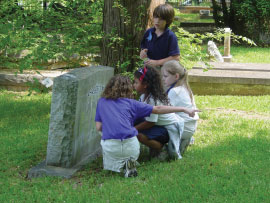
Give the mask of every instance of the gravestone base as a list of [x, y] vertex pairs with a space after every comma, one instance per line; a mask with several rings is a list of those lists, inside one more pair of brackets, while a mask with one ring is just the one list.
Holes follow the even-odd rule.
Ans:
[[48, 165], [46, 164], [46, 160], [43, 161], [36, 166], [31, 168], [28, 173], [27, 177], [28, 179], [40, 177], [49, 176], [56, 176], [64, 178], [70, 178], [85, 165], [91, 161], [94, 160], [102, 154], [102, 149], [100, 148], [94, 153], [78, 164], [70, 168], [66, 168]]
[[195, 95], [224, 95], [245, 96], [254, 96], [269, 95], [270, 90], [270, 86], [264, 85], [241, 84], [220, 84], [216, 83], [190, 82], [189, 84], [192, 90]]
[[210, 62], [211, 68], [205, 71], [206, 65], [202, 64], [201, 63], [189, 70], [189, 83], [194, 94], [199, 95], [241, 95], [245, 96], [250, 95], [270, 95], [270, 64], [264, 64], [242, 63], [230, 63], [214, 62]]
[[51, 166], [46, 165], [46, 160], [44, 160], [44, 161], [29, 170], [27, 178], [31, 179], [32, 178], [42, 177], [47, 176], [57, 176], [65, 178], [71, 178], [73, 174], [79, 170], [81, 168], [66, 168]]
[[232, 55], [228, 56], [223, 56], [224, 63], [225, 62], [232, 62]]

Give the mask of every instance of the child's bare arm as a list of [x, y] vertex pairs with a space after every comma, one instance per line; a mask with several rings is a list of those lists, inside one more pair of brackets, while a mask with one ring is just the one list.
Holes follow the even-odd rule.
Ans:
[[142, 122], [135, 126], [136, 129], [138, 130], [142, 130], [150, 128], [154, 126], [156, 124], [153, 122], [143, 121], [145, 122]]
[[100, 122], [96, 122], [96, 130], [98, 131], [102, 131], [102, 123]]
[[152, 113], [157, 114], [162, 114], [178, 112], [183, 112], [187, 114], [191, 117], [194, 117], [196, 112], [200, 112], [200, 110], [196, 109], [188, 109], [183, 107], [169, 106], [154, 106], [152, 112]]

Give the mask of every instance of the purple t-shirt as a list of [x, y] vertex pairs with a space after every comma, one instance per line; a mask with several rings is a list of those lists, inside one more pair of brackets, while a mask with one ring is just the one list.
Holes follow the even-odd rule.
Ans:
[[121, 139], [121, 140], [137, 136], [138, 132], [134, 127], [134, 121], [139, 118], [146, 117], [150, 115], [153, 109], [153, 106], [132, 99], [124, 98], [115, 99], [111, 99], [99, 98], [96, 111], [95, 122], [102, 122], [102, 140], [111, 139]]
[[143, 38], [141, 42], [141, 49], [148, 49], [147, 55], [149, 59], [157, 60], [166, 58], [170, 56], [180, 55], [180, 52], [176, 35], [168, 28], [165, 29], [164, 33], [158, 37], [155, 33], [155, 28], [149, 28], [145, 33]]

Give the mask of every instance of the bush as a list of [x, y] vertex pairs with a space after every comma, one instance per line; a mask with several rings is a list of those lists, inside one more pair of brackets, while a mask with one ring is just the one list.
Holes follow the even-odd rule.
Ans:
[[[269, 46], [270, 44], [270, 1], [260, 0], [253, 1], [247, 0], [245, 0], [241, 3], [237, 2], [233, 2], [233, 5], [235, 9], [236, 13], [236, 15], [243, 19], [244, 19], [245, 25], [247, 29], [248, 36], [252, 38], [260, 44], [262, 45], [266, 42]], [[267, 36], [268, 34], [268, 39], [264, 40], [264, 36]]]
[[262, 0], [231, 0], [229, 5], [225, 3], [225, 0], [221, 0], [222, 4], [217, 4], [217, 0], [212, 0], [214, 9], [213, 14], [215, 21], [216, 25], [220, 27], [230, 27], [233, 31], [235, 33], [239, 35], [244, 35], [252, 39], [258, 44], [262, 46], [270, 45], [270, 1]]
[[87, 0], [75, 1], [47, 1], [51, 3], [42, 7], [39, 1], [33, 0], [24, 0], [22, 5], [18, 4], [16, 0], [5, 0], [0, 2], [0, 59], [2, 67], [19, 69], [21, 71], [35, 67], [40, 69], [49, 62], [61, 61], [65, 61], [72, 66], [78, 66], [78, 62], [83, 58], [89, 56], [88, 53], [97, 52], [101, 36], [102, 16], [103, 0], [99, 0], [91, 1]]
[[[209, 41], [209, 40], [217, 42], [222, 42], [223, 44], [225, 34], [224, 29], [216, 29], [214, 33], [207, 33], [203, 34], [195, 33], [194, 34], [190, 33], [182, 28], [178, 28], [176, 35], [178, 39], [180, 51], [181, 58], [180, 60], [183, 65], [188, 69], [191, 69], [196, 63], [200, 61], [205, 63], [207, 65], [206, 66], [210, 67], [209, 62], [209, 57], [210, 57], [207, 52], [202, 49], [202, 45]], [[251, 40], [245, 37], [231, 33], [231, 38], [232, 42], [239, 44], [244, 44], [250, 46], [256, 46], [256, 44]]]

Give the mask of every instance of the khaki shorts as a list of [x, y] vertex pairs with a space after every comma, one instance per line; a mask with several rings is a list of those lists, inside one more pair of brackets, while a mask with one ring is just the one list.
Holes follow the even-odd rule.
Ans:
[[122, 140], [115, 139], [101, 140], [101, 143], [103, 155], [103, 165], [105, 170], [109, 170], [117, 172], [121, 172], [121, 170], [126, 162], [128, 160], [131, 158], [136, 161], [138, 159], [140, 151], [140, 145], [136, 136], [133, 137], [128, 139]]

